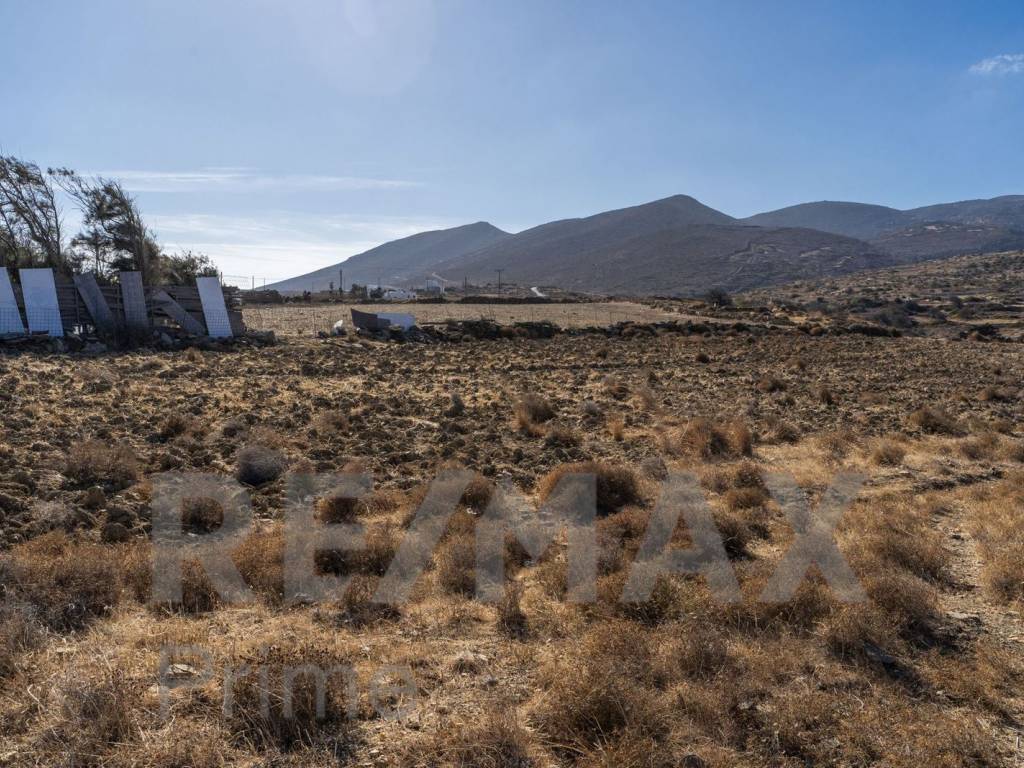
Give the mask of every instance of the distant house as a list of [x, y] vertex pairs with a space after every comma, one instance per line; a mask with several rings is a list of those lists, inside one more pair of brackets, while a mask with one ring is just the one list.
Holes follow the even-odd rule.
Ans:
[[445, 289], [443, 281], [431, 278], [427, 280], [424, 286], [418, 291], [428, 296], [443, 296], [445, 292]]
[[384, 291], [382, 298], [389, 301], [403, 301], [414, 300], [418, 297], [415, 292], [399, 288], [389, 288]]

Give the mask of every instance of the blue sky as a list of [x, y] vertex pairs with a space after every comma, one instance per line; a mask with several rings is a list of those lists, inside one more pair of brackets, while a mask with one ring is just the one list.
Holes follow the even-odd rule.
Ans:
[[877, 202], [900, 207], [1024, 191], [1024, 5], [1020, 0], [976, 2], [786, 2], [695, 0], [638, 3], [469, 0], [266, 0], [149, 2], [145, 0], [1, 0], [0, 150], [50, 165], [122, 176], [163, 243], [207, 251], [228, 274], [281, 278], [324, 266], [397, 236], [484, 219], [510, 231], [684, 192], [735, 216], [809, 200], [834, 199]]

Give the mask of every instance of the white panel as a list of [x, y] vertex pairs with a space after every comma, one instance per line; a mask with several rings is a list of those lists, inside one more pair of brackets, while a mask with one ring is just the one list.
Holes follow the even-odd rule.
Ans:
[[52, 268], [38, 268], [36, 269], [23, 269], [19, 271], [22, 287], [26, 316], [29, 332], [47, 332], [50, 336], [63, 337], [63, 329]]
[[215, 338], [232, 337], [232, 333], [228, 314], [221, 286], [218, 277], [198, 277], [197, 284], [207, 328], [208, 335]]
[[0, 270], [0, 334], [24, 334], [25, 330], [12, 286], [7, 268], [3, 267]]

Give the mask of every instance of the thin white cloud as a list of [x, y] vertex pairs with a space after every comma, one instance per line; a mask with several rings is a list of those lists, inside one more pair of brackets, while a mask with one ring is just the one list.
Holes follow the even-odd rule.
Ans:
[[383, 243], [427, 230], [451, 227], [465, 222], [425, 217], [296, 214], [288, 212], [272, 212], [257, 217], [199, 214], [149, 214], [146, 218], [165, 250], [173, 251], [188, 249], [208, 254], [226, 275], [254, 276], [258, 285], [264, 279], [269, 283], [315, 270], [339, 262]]
[[100, 170], [93, 175], [120, 179], [131, 192], [151, 192], [244, 191], [275, 190], [336, 191], [380, 190], [414, 188], [423, 185], [417, 181], [346, 176], [298, 174], [270, 174], [247, 168], [223, 167], [213, 167], [190, 171]]
[[972, 65], [969, 70], [972, 74], [985, 75], [1000, 75], [1024, 73], [1024, 53], [1016, 54], [1002, 54], [985, 59]]

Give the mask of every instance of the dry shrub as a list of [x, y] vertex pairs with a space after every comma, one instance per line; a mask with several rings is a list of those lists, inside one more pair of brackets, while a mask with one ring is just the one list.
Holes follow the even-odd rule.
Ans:
[[565, 425], [555, 425], [548, 429], [545, 439], [545, 444], [549, 447], [574, 447], [580, 445], [580, 437], [578, 433], [570, 427]]
[[816, 440], [818, 446], [822, 451], [828, 461], [839, 462], [847, 457], [856, 442], [856, 435], [849, 429], [839, 429], [831, 431], [823, 432]]
[[1001, 453], [1002, 459], [1019, 463], [1024, 463], [1024, 441], [1017, 440], [1005, 443]]
[[217, 501], [211, 498], [201, 497], [187, 497], [182, 501], [181, 510], [181, 522], [183, 531], [200, 535], [204, 535], [219, 529], [223, 522], [223, 509]]
[[690, 679], [711, 679], [727, 668], [731, 661], [728, 645], [725, 635], [718, 628], [696, 624], [682, 627], [669, 642], [659, 648], [658, 664], [664, 667], [663, 675], [669, 679], [677, 679], [681, 676]]
[[547, 694], [535, 714], [538, 727], [550, 742], [569, 754], [615, 740], [626, 738], [663, 739], [669, 730], [669, 714], [655, 690], [653, 654], [649, 638], [643, 629], [631, 623], [609, 620], [595, 627], [579, 640], [574, 649], [541, 671], [540, 680]]
[[870, 600], [889, 617], [900, 633], [911, 639], [929, 636], [933, 628], [937, 615], [938, 604], [936, 591], [931, 585], [909, 573], [890, 570], [870, 575], [864, 579], [864, 588]]
[[470, 533], [462, 533], [448, 539], [441, 547], [436, 555], [436, 567], [438, 582], [442, 589], [450, 594], [472, 597], [475, 593], [476, 586], [475, 577], [475, 560], [476, 556], [475, 537]]
[[350, 422], [347, 415], [339, 411], [332, 411], [323, 411], [316, 416], [313, 423], [318, 435], [325, 436], [347, 433], [350, 427]]
[[901, 465], [906, 455], [906, 448], [896, 440], [883, 438], [876, 441], [872, 448], [870, 456], [870, 461], [877, 466], [882, 466], [893, 467]]
[[536, 764], [532, 756], [532, 736], [516, 716], [511, 702], [491, 710], [480, 716], [475, 716], [468, 722], [439, 729], [430, 736], [415, 740], [404, 747], [398, 762], [399, 768], [419, 768], [424, 765], [448, 768], [530, 768]]
[[242, 577], [249, 586], [272, 604], [277, 604], [284, 599], [284, 578], [283, 574], [284, 552], [284, 535], [282, 526], [274, 525], [256, 531], [246, 538], [232, 554], [232, 559]]
[[820, 384], [813, 387], [813, 395], [816, 400], [824, 405], [831, 406], [835, 404], [836, 400], [834, 393], [832, 391], [827, 385]]
[[703, 417], [692, 420], [682, 429], [667, 433], [662, 438], [662, 448], [671, 455], [684, 456], [706, 460], [721, 458], [732, 458], [751, 455], [753, 446], [753, 435], [743, 421], [735, 420], [723, 426]]
[[619, 415], [609, 414], [606, 420], [606, 425], [610, 436], [617, 442], [622, 442], [625, 435], [625, 420]]
[[596, 476], [596, 491], [597, 515], [603, 517], [614, 513], [626, 506], [640, 502], [640, 485], [637, 475], [631, 468], [621, 465], [592, 461], [560, 465], [539, 480], [538, 492], [542, 501], [547, 499], [564, 476], [572, 474], [592, 474]]
[[637, 400], [643, 410], [650, 412], [658, 411], [659, 403], [656, 394], [652, 388], [644, 383], [635, 387], [633, 391], [633, 395]]
[[360, 503], [360, 499], [340, 494], [330, 494], [318, 499], [316, 503], [316, 517], [322, 524], [334, 524], [353, 523], [357, 520]]
[[722, 539], [726, 553], [731, 559], [749, 556], [748, 548], [755, 536], [754, 532], [746, 519], [732, 510], [715, 511], [713, 516], [716, 527]]
[[993, 459], [1000, 447], [1000, 436], [993, 432], [986, 432], [982, 434], [968, 438], [960, 442], [959, 447], [960, 452], [963, 457], [975, 461]]
[[497, 628], [500, 633], [510, 638], [521, 639], [526, 637], [528, 630], [528, 624], [527, 617], [521, 606], [522, 592], [522, 583], [514, 582], [506, 587], [502, 598], [497, 607]]
[[598, 602], [604, 610], [616, 616], [650, 626], [656, 626], [677, 618], [681, 610], [680, 587], [678, 583], [664, 574], [658, 576], [650, 595], [646, 599], [639, 601], [626, 601], [621, 598], [629, 574], [623, 570], [599, 579], [597, 586]]
[[119, 600], [122, 589], [121, 575], [111, 547], [69, 537], [64, 532], [53, 532], [14, 547], [0, 562], [0, 571], [4, 576], [5, 585], [17, 600], [30, 608], [41, 623], [52, 630], [65, 632], [83, 629], [92, 619], [106, 614]]
[[766, 490], [762, 487], [741, 487], [729, 489], [724, 496], [724, 501], [727, 508], [734, 511], [739, 510], [749, 510], [762, 508], [769, 501], [769, 496]]
[[140, 472], [139, 462], [133, 450], [127, 445], [110, 445], [98, 440], [90, 440], [72, 445], [67, 457], [64, 474], [81, 487], [99, 485], [110, 491], [122, 490], [135, 484], [138, 480]]
[[339, 613], [338, 621], [358, 628], [396, 619], [401, 615], [398, 609], [389, 604], [376, 602], [374, 598], [379, 584], [379, 578], [375, 576], [357, 574], [352, 577], [344, 594], [338, 604]]
[[374, 517], [384, 515], [395, 511], [400, 508], [405, 496], [401, 491], [390, 489], [381, 489], [372, 492], [360, 498], [360, 505], [359, 514], [368, 517]]
[[855, 660], [863, 659], [870, 649], [890, 647], [896, 642], [896, 628], [888, 617], [876, 607], [868, 603], [843, 605], [832, 614], [825, 623], [823, 631], [826, 647], [839, 658]]
[[705, 352], [701, 351], [695, 355], [695, 361], [700, 364], [707, 364], [711, 362], [710, 358]]
[[915, 506], [913, 498], [907, 495], [890, 494], [854, 504], [844, 517], [839, 538], [854, 570], [862, 574], [877, 573], [887, 568], [895, 567], [932, 581], [940, 581], [946, 578], [950, 555], [944, 545], [941, 534], [930, 525], [927, 511]]
[[365, 546], [355, 553], [355, 564], [358, 571], [365, 575], [384, 576], [398, 549], [399, 543], [397, 532], [394, 526], [389, 523], [383, 523], [370, 528], [366, 535]]
[[35, 612], [29, 605], [3, 597], [0, 600], [0, 681], [16, 672], [17, 661], [21, 654], [39, 645], [43, 638], [43, 632], [36, 618]]
[[757, 385], [757, 389], [764, 393], [772, 393], [785, 391], [786, 387], [785, 382], [778, 378], [773, 376], [765, 376], [758, 381]]
[[935, 650], [927, 655], [924, 671], [928, 683], [944, 691], [961, 705], [983, 708], [1002, 717], [1012, 717], [1013, 709], [1011, 702], [1024, 676], [1024, 670], [1017, 655], [988, 639], [978, 639], [966, 652], [951, 656]]
[[236, 478], [244, 484], [256, 487], [275, 481], [284, 473], [287, 463], [283, 455], [273, 449], [257, 444], [252, 444], [240, 450], [236, 460], [237, 465]]
[[620, 379], [612, 376], [606, 376], [603, 381], [604, 386], [606, 391], [609, 396], [616, 400], [624, 400], [630, 395], [630, 386]]
[[495, 490], [495, 484], [486, 477], [476, 472], [460, 498], [460, 504], [464, 505], [475, 512], [483, 512], [489, 503]]
[[1008, 603], [1024, 599], [1024, 519], [1021, 515], [1021, 510], [1024, 506], [1024, 473], [1017, 473], [1006, 478], [973, 505], [973, 513], [971, 517], [971, 529], [979, 544], [983, 561], [983, 578], [990, 592], [1002, 603]]
[[536, 426], [545, 423], [555, 417], [556, 413], [553, 407], [548, 400], [535, 393], [529, 393], [515, 403], [514, 409], [516, 425], [519, 430], [528, 434], [536, 434], [538, 430]]
[[191, 418], [184, 414], [180, 413], [174, 413], [167, 416], [161, 423], [158, 433], [161, 439], [165, 440], [169, 440], [187, 433], [193, 429], [193, 422]]
[[74, 667], [54, 688], [55, 705], [50, 712], [53, 720], [36, 746], [43, 764], [100, 765], [109, 764], [105, 758], [115, 750], [137, 740], [143, 725], [140, 716], [145, 714], [144, 697], [147, 681], [131, 678], [116, 662], [102, 667], [96, 675]]
[[777, 444], [781, 443], [792, 444], [799, 442], [802, 434], [799, 428], [791, 423], [773, 416], [766, 418], [766, 423], [768, 427], [768, 432], [767, 436], [768, 442]]
[[950, 415], [941, 409], [929, 406], [923, 406], [910, 415], [909, 422], [912, 426], [927, 434], [957, 435], [961, 434], [963, 430], [961, 425]]
[[[274, 749], [286, 751], [323, 742], [341, 744], [349, 737], [350, 715], [356, 703], [352, 701], [352, 691], [344, 670], [349, 669], [349, 660], [327, 646], [310, 642], [299, 644], [274, 644], [262, 653], [249, 655], [236, 660], [231, 667], [240, 671], [245, 665], [253, 670], [248, 674], [239, 674], [231, 683], [231, 709], [226, 718], [226, 724], [234, 744], [259, 750]], [[301, 672], [305, 668], [321, 670], [325, 677], [320, 682], [312, 671]], [[322, 711], [318, 711], [318, 686], [322, 699]], [[290, 671], [295, 676], [287, 680]]]

